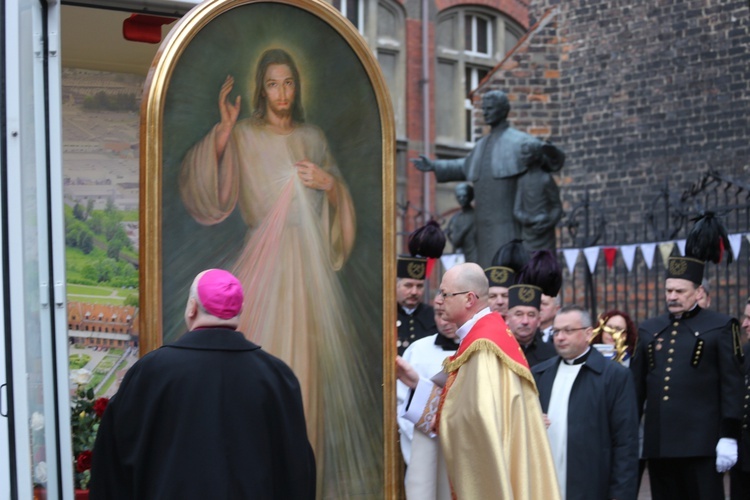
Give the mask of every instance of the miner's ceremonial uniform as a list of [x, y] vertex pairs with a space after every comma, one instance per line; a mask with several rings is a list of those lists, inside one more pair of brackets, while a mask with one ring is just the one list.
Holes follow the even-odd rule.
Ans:
[[679, 318], [666, 314], [643, 322], [639, 329], [639, 342], [631, 366], [635, 378], [639, 409], [645, 408], [643, 458], [649, 460], [649, 470], [653, 471], [661, 467], [701, 467], [713, 473], [708, 477], [696, 468], [696, 498], [711, 498], [711, 483], [721, 482], [721, 475], [715, 472], [716, 445], [721, 437], [739, 438], [742, 405], [743, 375], [741, 370], [742, 354], [739, 337], [739, 324], [734, 318], [708, 310], [703, 310], [697, 305]]
[[421, 302], [414, 311], [409, 313], [400, 306], [398, 306], [398, 339], [397, 343], [398, 349], [398, 354], [402, 355], [407, 348], [415, 341], [435, 333], [437, 329], [434, 318], [434, 308]]
[[744, 363], [744, 393], [742, 397], [743, 413], [741, 428], [741, 438], [739, 442], [738, 457], [738, 462], [730, 471], [730, 484], [731, 500], [747, 500], [750, 496], [750, 343], [744, 344], [744, 354], [745, 358]]

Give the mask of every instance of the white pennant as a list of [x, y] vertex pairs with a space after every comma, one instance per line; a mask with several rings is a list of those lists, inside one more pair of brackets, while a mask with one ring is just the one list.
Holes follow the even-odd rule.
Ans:
[[635, 254], [637, 245], [625, 245], [620, 248], [621, 253], [627, 269], [629, 273], [633, 266]]
[[563, 249], [563, 253], [567, 266], [569, 273], [573, 274], [580, 250], [578, 249]]
[[441, 256], [440, 260], [442, 264], [446, 271], [450, 269], [456, 265], [461, 264], [465, 262], [465, 258], [464, 254], [460, 253], [455, 253], [453, 254], [445, 254]]
[[645, 263], [648, 269], [652, 269], [656, 245], [655, 243], [645, 243], [640, 245], [642, 255], [643, 255]]
[[680, 240], [676, 240], [676, 242], [680, 256], [685, 256], [686, 239], [682, 239]]
[[588, 264], [590, 272], [594, 274], [599, 254], [600, 248], [598, 247], [589, 247], [584, 249], [583, 250], [584, 254]]
[[742, 234], [732, 234], [728, 236], [729, 241], [733, 254], [734, 260], [738, 260], [742, 244]]

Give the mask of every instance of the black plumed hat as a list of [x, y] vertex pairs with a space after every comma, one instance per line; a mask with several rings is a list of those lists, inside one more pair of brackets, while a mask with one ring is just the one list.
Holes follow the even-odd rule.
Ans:
[[523, 266], [530, 260], [530, 254], [523, 243], [522, 239], [515, 239], [506, 243], [499, 248], [492, 260], [492, 266], [498, 266], [508, 268], [518, 273]]
[[695, 223], [688, 234], [685, 247], [685, 257], [669, 257], [667, 271], [667, 278], [685, 279], [697, 284], [701, 284], [703, 279], [705, 262], [710, 261], [716, 263], [720, 263], [725, 252], [729, 253], [726, 262], [731, 263], [733, 259], [726, 230], [713, 212], [704, 212], [694, 220]]
[[724, 252], [728, 253], [728, 263], [732, 263], [733, 257], [730, 248], [730, 244], [726, 230], [719, 219], [713, 212], [707, 211], [702, 214], [694, 220], [695, 222], [688, 235], [685, 249], [686, 257], [691, 257], [701, 261], [710, 261], [716, 263], [720, 263], [722, 259]]
[[538, 250], [533, 252], [530, 259], [518, 273], [516, 279], [516, 283], [535, 286], [541, 289], [543, 294], [554, 297], [557, 296], [562, 285], [562, 269], [556, 256], [551, 250]]
[[413, 231], [409, 236], [408, 245], [409, 251], [412, 256], [416, 256], [432, 258], [437, 258], [441, 257], [446, 243], [446, 238], [444, 233], [436, 221], [432, 220], [425, 225]]

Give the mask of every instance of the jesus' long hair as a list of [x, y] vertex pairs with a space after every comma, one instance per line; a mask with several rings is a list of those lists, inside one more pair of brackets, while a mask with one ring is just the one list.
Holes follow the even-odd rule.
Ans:
[[263, 53], [258, 63], [255, 76], [255, 88], [253, 96], [253, 104], [254, 110], [252, 116], [259, 120], [264, 121], [267, 109], [267, 99], [263, 91], [265, 74], [269, 66], [273, 64], [279, 64], [286, 65], [290, 68], [294, 82], [295, 88], [295, 96], [291, 111], [292, 115], [292, 120], [297, 123], [304, 123], [304, 112], [301, 101], [301, 96], [302, 88], [298, 70], [291, 56], [285, 51], [281, 49], [269, 49]]

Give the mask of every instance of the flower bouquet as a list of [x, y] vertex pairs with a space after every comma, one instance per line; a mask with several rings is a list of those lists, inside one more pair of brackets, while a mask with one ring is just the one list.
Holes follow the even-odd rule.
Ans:
[[96, 399], [93, 388], [87, 388], [84, 380], [87, 370], [82, 369], [77, 371], [71, 376], [78, 385], [75, 393], [71, 400], [71, 432], [72, 436], [74, 479], [75, 488], [84, 490], [88, 487], [94, 444], [102, 416], [110, 399], [103, 397]]

